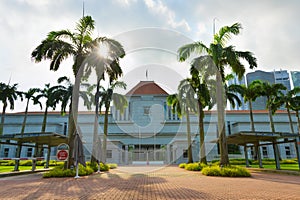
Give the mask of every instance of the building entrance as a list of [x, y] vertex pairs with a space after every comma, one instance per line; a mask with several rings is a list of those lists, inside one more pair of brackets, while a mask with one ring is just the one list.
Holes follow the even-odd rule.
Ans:
[[166, 155], [166, 149], [162, 147], [164, 146], [158, 145], [154, 145], [151, 144], [147, 145], [134, 145], [133, 148], [129, 150], [129, 160], [130, 160], [132, 164], [164, 164], [166, 160], [165, 161]]

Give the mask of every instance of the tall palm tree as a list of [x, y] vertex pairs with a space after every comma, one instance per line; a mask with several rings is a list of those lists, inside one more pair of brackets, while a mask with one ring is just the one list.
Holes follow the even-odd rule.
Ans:
[[285, 107], [287, 110], [290, 126], [290, 129], [292, 133], [294, 133], [294, 129], [292, 120], [290, 111], [291, 109], [291, 102], [294, 97], [298, 94], [300, 93], [300, 87], [294, 87], [294, 89], [290, 90], [285, 94], [287, 95], [282, 96], [280, 100], [281, 101], [285, 104]]
[[[69, 159], [69, 168], [73, 163], [72, 154], [73, 150], [76, 127], [77, 119], [79, 96], [79, 92], [80, 84], [84, 69], [84, 67], [87, 63], [86, 64], [86, 59], [89, 55], [90, 58], [94, 57], [97, 58], [97, 53], [93, 52], [97, 43], [98, 43], [102, 40], [96, 39], [92, 40], [92, 34], [95, 28], [95, 22], [91, 16], [83, 16], [77, 24], [74, 33], [68, 30], [54, 31], [50, 32], [46, 38], [34, 50], [31, 55], [33, 59], [37, 62], [44, 60], [51, 60], [50, 69], [55, 71], [59, 68], [62, 61], [72, 56], [74, 61], [72, 68], [75, 78], [75, 80], [72, 97], [72, 106], [69, 112], [69, 124], [68, 133], [70, 150]], [[119, 51], [119, 57], [123, 57], [125, 53], [122, 47], [123, 51]], [[119, 45], [115, 46], [117, 42], [110, 45], [114, 48], [120, 47]]]
[[[243, 97], [244, 101], [249, 103], [249, 107], [250, 123], [250, 127], [252, 132], [255, 132], [254, 120], [253, 113], [253, 109], [252, 102], [256, 100], [256, 98], [260, 96], [261, 87], [262, 83], [260, 80], [254, 80], [247, 86], [245, 85], [241, 85], [242, 90], [239, 92]], [[259, 167], [262, 168], [261, 156], [259, 148], [259, 142], [253, 146], [255, 146], [255, 158], [257, 158], [259, 162]], [[246, 151], [245, 153], [247, 153]], [[245, 147], [246, 149], [246, 146]]]
[[91, 162], [96, 162], [97, 159], [95, 157], [96, 153], [96, 142], [98, 137], [99, 111], [100, 95], [100, 88], [104, 89], [100, 84], [101, 80], [105, 80], [105, 77], [108, 76], [109, 84], [113, 84], [113, 81], [116, 81], [123, 73], [121, 66], [120, 68], [119, 59], [121, 58], [126, 54], [121, 44], [115, 40], [104, 37], [98, 37], [92, 45], [92, 52], [88, 56], [86, 61], [87, 67], [85, 70], [84, 79], [88, 79], [94, 69], [97, 78], [96, 85], [96, 90], [94, 98], [95, 110], [94, 128], [93, 141], [93, 151], [91, 159]]
[[[283, 103], [278, 100], [280, 96], [283, 96], [282, 90], [286, 90], [286, 88], [283, 84], [279, 83], [275, 84], [271, 84], [268, 82], [262, 82], [261, 88], [260, 95], [265, 96], [267, 99], [267, 106], [270, 122], [271, 133], [275, 133], [275, 127], [273, 119], [273, 116], [277, 110], [282, 104]], [[273, 147], [276, 164], [276, 169], [280, 169], [280, 165], [279, 163], [280, 157], [280, 153], [278, 147], [277, 143], [276, 145], [276, 140], [273, 140], [272, 143], [273, 143]]]
[[5, 119], [5, 115], [8, 104], [10, 105], [10, 109], [13, 110], [14, 108], [14, 104], [17, 99], [18, 95], [23, 100], [22, 96], [22, 92], [18, 91], [17, 90], [17, 86], [18, 84], [9, 85], [1, 82], [0, 85], [0, 101], [1, 101], [3, 105], [1, 117], [0, 130], [0, 137], [3, 133], [3, 131]]
[[48, 113], [48, 109], [51, 108], [54, 110], [56, 109], [56, 105], [60, 102], [62, 98], [63, 86], [59, 85], [50, 87], [50, 84], [45, 84], [45, 88], [41, 90], [40, 89], [40, 94], [37, 95], [35, 99], [46, 98], [45, 108], [43, 120], [42, 125], [41, 132], [45, 132], [46, 131], [47, 119]]
[[[40, 101], [36, 98], [35, 93], [39, 92], [41, 90], [38, 88], [30, 88], [27, 92], [23, 92], [23, 94], [26, 100], [26, 105], [24, 115], [24, 117], [21, 130], [21, 137], [23, 137], [23, 133], [24, 135], [26, 125], [28, 112], [29, 104], [29, 103], [31, 99], [34, 103], [35, 104], [39, 104], [41, 109], [42, 109], [42, 105]], [[18, 145], [16, 153], [16, 158], [20, 158], [21, 153], [22, 149], [22, 141], [18, 141]], [[19, 160], [16, 160], [16, 163], [14, 171], [18, 171], [19, 165]]]
[[106, 161], [107, 139], [108, 133], [108, 116], [111, 103], [112, 102], [117, 110], [120, 110], [121, 113], [123, 113], [128, 104], [126, 97], [123, 95], [116, 93], [113, 92], [115, 88], [127, 89], [126, 88], [126, 83], [125, 83], [121, 81], [115, 81], [109, 86], [110, 87], [106, 89], [103, 87], [101, 87], [101, 91], [99, 93], [99, 98], [101, 98], [99, 105], [100, 112], [101, 114], [101, 109], [103, 105], [105, 109], [104, 120], [104, 125], [103, 132], [104, 130], [103, 143], [102, 157], [104, 164]]
[[192, 66], [190, 70], [190, 73], [192, 77], [189, 79], [188, 78], [186, 83], [182, 82], [184, 86], [185, 85], [188, 84], [193, 88], [195, 99], [196, 97], [197, 107], [198, 120], [200, 143], [200, 162], [207, 164], [205, 148], [204, 123], [204, 109], [211, 109], [215, 103], [215, 99], [211, 92], [209, 92], [214, 90], [215, 81], [212, 79], [212, 75], [210, 70], [208, 70], [208, 65], [201, 59], [197, 58], [192, 61]]
[[188, 163], [192, 163], [193, 162], [192, 149], [191, 132], [190, 123], [190, 112], [195, 112], [196, 110], [196, 101], [194, 98], [195, 92], [191, 86], [189, 79], [185, 79], [180, 82], [180, 83], [178, 87], [178, 94], [173, 94], [168, 96], [167, 99], [167, 104], [172, 107], [172, 112], [177, 114], [181, 119], [182, 116], [186, 116], [187, 139], [188, 145], [187, 154], [188, 152]]
[[291, 98], [290, 103], [290, 108], [296, 112], [296, 115], [298, 123], [297, 122], [298, 126], [298, 134], [300, 138], [300, 118], [299, 114], [300, 108], [300, 96], [295, 96]]
[[242, 24], [236, 23], [231, 26], [225, 26], [220, 29], [214, 36], [213, 42], [208, 47], [200, 41], [185, 45], [179, 48], [178, 52], [179, 54], [179, 61], [184, 61], [189, 58], [192, 53], [196, 53], [200, 55], [205, 52], [210, 58], [214, 64], [215, 68], [218, 73], [216, 73], [216, 81], [217, 85], [216, 90], [217, 98], [218, 120], [218, 126], [220, 149], [220, 165], [224, 166], [229, 165], [229, 160], [228, 155], [226, 138], [225, 131], [225, 127], [224, 116], [225, 112], [224, 101], [225, 97], [223, 85], [225, 81], [225, 76], [224, 72], [227, 65], [233, 72], [237, 74], [240, 79], [245, 73], [245, 66], [241, 63], [240, 59], [244, 59], [249, 64], [250, 70], [257, 66], [256, 59], [251, 52], [247, 51], [237, 51], [234, 46], [226, 46], [227, 41], [231, 38], [232, 35], [237, 35], [240, 33], [241, 25]]

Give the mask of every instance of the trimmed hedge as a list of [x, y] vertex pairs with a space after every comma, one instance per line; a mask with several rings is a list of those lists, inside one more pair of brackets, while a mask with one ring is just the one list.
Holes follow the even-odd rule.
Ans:
[[114, 163], [107, 163], [107, 164], [109, 168], [110, 169], [114, 169], [118, 167], [118, 165]]
[[200, 171], [204, 168], [202, 167], [206, 167], [206, 165], [202, 163], [189, 163], [185, 165], [185, 169], [191, 171]]
[[179, 166], [179, 168], [185, 168], [186, 164], [187, 163], [180, 163]]
[[251, 176], [250, 172], [246, 169], [242, 167], [236, 166], [232, 166], [224, 167], [220, 168], [222, 167], [216, 165], [212, 166], [208, 166], [203, 168], [202, 170], [202, 174], [208, 176], [214, 176], [231, 177], [249, 177]]
[[[48, 172], [47, 172], [43, 174], [43, 178], [60, 177], [74, 177], [76, 174], [76, 168], [74, 169], [68, 169], [64, 170], [63, 167], [64, 166], [58, 166], [56, 167]], [[84, 176], [92, 174], [94, 171], [91, 167], [87, 166], [88, 167], [85, 167], [81, 165], [79, 165], [79, 170], [78, 172], [79, 176]]]

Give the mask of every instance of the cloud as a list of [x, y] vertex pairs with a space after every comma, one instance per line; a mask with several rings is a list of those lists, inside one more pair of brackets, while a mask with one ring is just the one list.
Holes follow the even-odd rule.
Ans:
[[166, 5], [165, 6], [161, 0], [144, 0], [144, 2], [149, 10], [154, 13], [166, 18], [167, 20], [167, 24], [171, 26], [173, 28], [183, 28], [187, 31], [190, 31], [191, 29], [188, 23], [185, 19], [179, 20], [181, 21], [176, 21], [176, 17], [174, 11], [170, 10]]
[[117, 0], [117, 1], [119, 4], [120, 5], [128, 7], [129, 6], [133, 3], [136, 3], [138, 1], [136, 0]]

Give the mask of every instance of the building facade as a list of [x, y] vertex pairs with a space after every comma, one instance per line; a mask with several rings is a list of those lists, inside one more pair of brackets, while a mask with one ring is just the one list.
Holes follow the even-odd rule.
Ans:
[[[116, 163], [121, 165], [146, 163], [151, 164], [160, 164], [181, 163], [187, 161], [187, 139], [186, 128], [187, 122], [185, 117], [180, 118], [172, 112], [166, 101], [168, 93], [162, 89], [159, 85], [152, 81], [142, 81], [126, 94], [128, 101], [128, 106], [124, 112], [120, 113], [116, 108], [112, 107], [109, 115], [108, 138], [107, 152], [106, 153], [108, 163]], [[204, 120], [205, 142], [205, 147], [208, 160], [213, 160], [219, 158], [219, 149], [217, 144], [210, 142], [218, 138], [217, 129], [217, 111], [206, 111]], [[81, 130], [85, 150], [86, 160], [90, 160], [93, 143], [94, 112], [80, 112], [78, 116], [77, 128]], [[227, 111], [225, 116], [226, 126], [226, 134], [229, 135], [237, 133], [241, 131], [250, 131], [250, 127], [249, 112], [244, 110], [238, 111]], [[68, 116], [61, 116], [59, 112], [49, 112], [46, 131], [66, 134], [68, 118]], [[12, 113], [6, 115], [4, 130], [4, 134], [19, 133], [21, 129], [24, 113]], [[197, 115], [191, 114], [191, 125], [193, 158], [194, 162], [199, 160], [199, 139], [198, 120]], [[25, 133], [39, 132], [42, 125], [43, 113], [33, 112], [35, 113], [29, 113]], [[256, 130], [270, 132], [268, 113], [266, 111], [254, 111], [254, 118]], [[289, 123], [286, 111], [279, 111], [274, 117], [275, 127], [277, 132], [289, 132]], [[282, 158], [294, 158], [296, 155], [294, 144], [290, 143], [278, 144]], [[0, 158], [7, 157], [11, 158], [15, 156], [16, 146], [3, 144], [1, 147]], [[274, 158], [272, 146], [261, 146], [261, 152], [264, 158]], [[34, 147], [23, 147], [21, 157], [32, 157], [34, 151]], [[103, 141], [103, 126], [104, 116], [99, 116], [99, 135]], [[236, 152], [229, 152], [231, 158], [240, 157], [244, 157], [243, 151], [239, 150]], [[297, 131], [296, 118], [294, 112], [292, 117], [294, 129]], [[54, 148], [51, 152], [51, 158], [55, 159], [56, 152]], [[251, 148], [249, 148], [248, 153], [251, 159]], [[43, 154], [47, 154], [46, 150]]]

